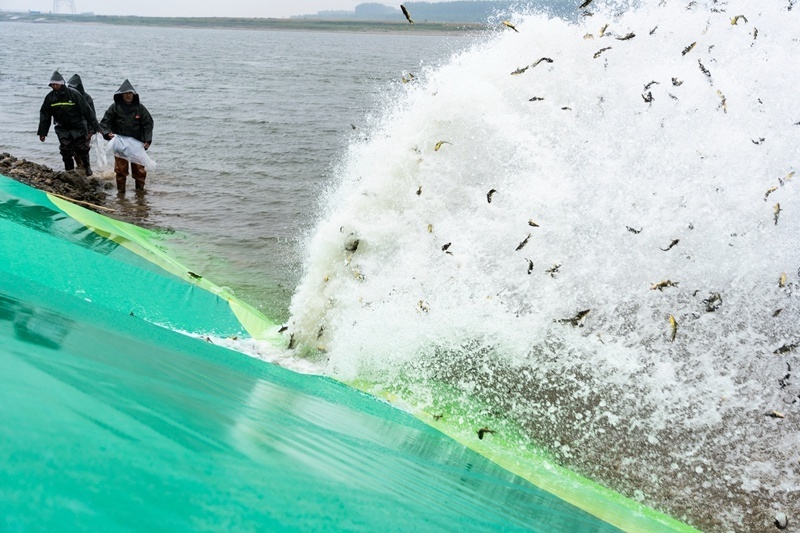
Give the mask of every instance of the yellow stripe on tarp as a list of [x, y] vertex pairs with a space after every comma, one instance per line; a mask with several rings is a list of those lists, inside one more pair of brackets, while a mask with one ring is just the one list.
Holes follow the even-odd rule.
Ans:
[[227, 301], [233, 313], [250, 336], [258, 340], [267, 340], [278, 346], [284, 346], [283, 339], [277, 332], [277, 326], [256, 309], [229, 292], [200, 276], [190, 274], [190, 270], [153, 244], [149, 239], [150, 231], [131, 224], [113, 219], [84, 208], [48, 193], [48, 199], [69, 216], [96, 233], [116, 243], [170, 273], [184, 280], [210, 292]]
[[[413, 404], [413, 398], [402, 398], [390, 391], [363, 380], [344, 382], [349, 386], [379, 398], [402, 409], [466, 447], [522, 479], [612, 526], [629, 533], [701, 533], [697, 529], [620, 494], [553, 462], [543, 452], [538, 452], [529, 445], [508, 444], [511, 438], [504, 439], [506, 444], [499, 444], [496, 438], [480, 440], [474, 431], [465, 429], [455, 421], [455, 417], [438, 415], [434, 417], [423, 408]], [[524, 433], [519, 429], [520, 436]]]

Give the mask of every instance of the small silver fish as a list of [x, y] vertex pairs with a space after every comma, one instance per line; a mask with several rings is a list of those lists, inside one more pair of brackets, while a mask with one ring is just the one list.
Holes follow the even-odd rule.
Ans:
[[674, 239], [668, 246], [667, 248], [659, 248], [663, 251], [668, 251], [678, 244], [679, 243], [679, 239]]
[[611, 47], [606, 47], [602, 48], [595, 53], [593, 57], [596, 59], [599, 58], [602, 53], [606, 51], [611, 49]]
[[516, 251], [518, 251], [522, 249], [527, 243], [532, 234], [530, 232], [525, 239], [519, 243], [519, 244], [515, 250]]

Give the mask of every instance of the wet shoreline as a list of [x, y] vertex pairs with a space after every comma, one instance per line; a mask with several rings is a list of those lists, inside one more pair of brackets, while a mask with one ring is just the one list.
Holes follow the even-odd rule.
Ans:
[[103, 182], [95, 177], [85, 177], [82, 170], [58, 171], [44, 165], [17, 158], [4, 151], [0, 156], [0, 174], [8, 177], [35, 188], [74, 201], [87, 208], [101, 213], [107, 211], [108, 195]]

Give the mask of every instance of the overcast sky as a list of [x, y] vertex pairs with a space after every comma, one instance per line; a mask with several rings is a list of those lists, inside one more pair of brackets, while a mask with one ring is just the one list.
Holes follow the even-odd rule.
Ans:
[[[312, 14], [325, 10], [346, 10], [351, 11], [359, 4], [372, 1], [398, 7], [401, 1], [385, 0], [128, 0], [73, 0], [76, 12], [92, 12], [99, 15], [173, 16], [225, 17], [262, 17], [285, 18], [293, 15]], [[0, 9], [8, 11], [22, 11], [35, 10], [43, 12], [53, 12], [54, 0], [0, 0]], [[61, 12], [65, 12], [70, 1], [58, 0]]]

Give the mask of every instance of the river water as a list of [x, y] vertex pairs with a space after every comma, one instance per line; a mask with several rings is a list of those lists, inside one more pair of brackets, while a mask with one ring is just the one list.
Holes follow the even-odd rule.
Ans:
[[101, 110], [123, 78], [129, 78], [157, 121], [152, 154], [158, 162], [144, 206], [118, 206], [150, 227], [167, 228], [183, 262], [286, 323], [297, 355], [315, 362], [319, 372], [347, 381], [362, 379], [394, 394], [413, 396], [419, 407], [435, 409], [442, 389], [485, 402], [484, 416], [511, 421], [565, 466], [710, 532], [772, 529], [776, 512], [800, 520], [799, 468], [800, 384], [795, 373], [800, 342], [800, 188], [800, 115], [796, 104], [799, 10], [793, 1], [715, 0], [681, 3], [647, 0], [637, 9], [618, 9], [623, 2], [593, 2], [594, 15], [572, 23], [533, 14], [513, 17], [516, 27], [482, 37], [244, 32], [1, 24], [2, 148], [18, 156], [58, 164], [54, 141], [41, 146], [35, 136], [36, 115], [50, 71], [79, 72]]

